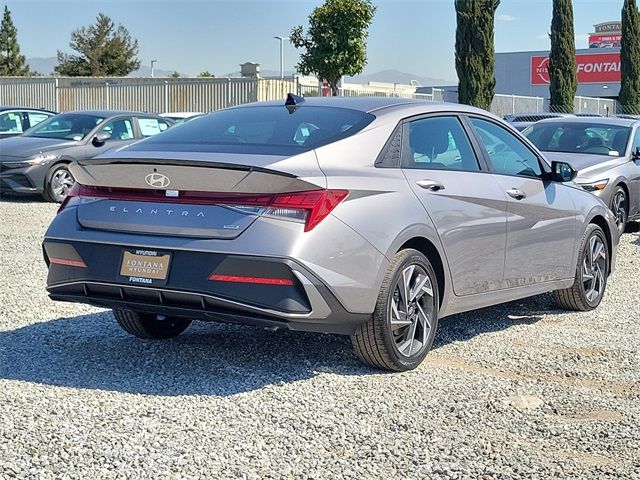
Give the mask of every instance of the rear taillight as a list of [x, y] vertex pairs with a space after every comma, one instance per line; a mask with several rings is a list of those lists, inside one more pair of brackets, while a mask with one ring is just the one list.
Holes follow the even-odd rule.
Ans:
[[59, 208], [58, 213], [62, 211], [75, 198], [87, 198], [169, 203], [200, 205], [216, 205], [240, 208], [254, 207], [262, 210], [262, 215], [275, 218], [305, 223], [305, 232], [311, 230], [327, 217], [334, 208], [348, 196], [348, 190], [326, 189], [277, 194], [255, 194], [179, 191], [176, 196], [168, 196], [165, 190], [144, 190], [121, 188], [87, 186], [76, 183], [70, 191], [68, 196]]
[[313, 191], [279, 194], [275, 195], [273, 199], [269, 205], [265, 214], [272, 217], [293, 220], [305, 223], [305, 231], [310, 231], [316, 226], [342, 201], [348, 196], [348, 190], [313, 190]]

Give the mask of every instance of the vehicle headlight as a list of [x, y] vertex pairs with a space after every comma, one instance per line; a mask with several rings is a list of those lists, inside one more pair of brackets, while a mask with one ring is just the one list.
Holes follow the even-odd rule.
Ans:
[[27, 160], [27, 162], [33, 165], [33, 164], [37, 164], [42, 163], [49, 161], [54, 160], [60, 157], [59, 155], [51, 154], [39, 154], [37, 155], [31, 159]]
[[32, 158], [21, 161], [15, 162], [2, 162], [4, 166], [11, 168], [16, 168], [27, 167], [44, 163], [55, 159], [60, 158], [60, 155], [50, 154], [38, 154]]
[[579, 183], [579, 184], [584, 190], [592, 192], [604, 190], [604, 189], [607, 185], [609, 181], [608, 179], [603, 179], [594, 182], [588, 183]]

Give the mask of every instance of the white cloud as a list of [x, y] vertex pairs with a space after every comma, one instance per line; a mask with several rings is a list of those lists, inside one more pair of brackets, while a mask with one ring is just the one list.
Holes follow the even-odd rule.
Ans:
[[508, 22], [512, 22], [516, 20], [517, 20], [517, 18], [513, 16], [505, 14], [499, 14], [501, 15], [497, 15], [496, 19], [497, 21]]

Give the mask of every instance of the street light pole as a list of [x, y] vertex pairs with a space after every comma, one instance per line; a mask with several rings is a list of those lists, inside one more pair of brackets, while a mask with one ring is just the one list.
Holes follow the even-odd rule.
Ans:
[[274, 36], [274, 38], [280, 41], [280, 78], [283, 79], [284, 77], [284, 41], [289, 39], [288, 37], [280, 36]]
[[158, 60], [151, 60], [151, 68], [150, 77], [153, 78], [154, 76], [154, 71], [155, 63], [158, 63]]

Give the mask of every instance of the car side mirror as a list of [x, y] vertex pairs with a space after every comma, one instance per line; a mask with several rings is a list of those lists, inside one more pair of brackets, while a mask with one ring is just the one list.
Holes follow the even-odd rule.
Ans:
[[92, 144], [97, 147], [99, 147], [103, 145], [111, 138], [111, 134], [107, 132], [99, 132], [93, 137], [92, 142]]
[[552, 180], [556, 182], [568, 182], [573, 181], [576, 177], [578, 173], [571, 165], [565, 162], [553, 161], [551, 166], [552, 172]]
[[640, 147], [636, 147], [632, 155], [634, 161], [635, 160], [640, 160]]

